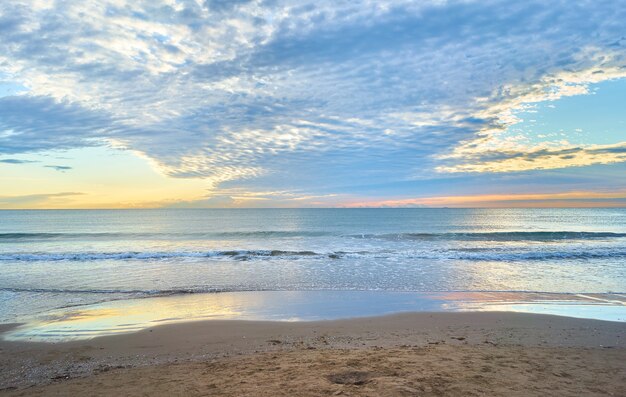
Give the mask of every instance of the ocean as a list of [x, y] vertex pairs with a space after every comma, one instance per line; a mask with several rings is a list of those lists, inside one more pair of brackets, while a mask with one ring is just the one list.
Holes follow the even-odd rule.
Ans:
[[528, 292], [582, 294], [626, 294], [626, 209], [418, 209], [170, 209], [134, 210], [0, 210], [0, 322], [20, 322], [65, 308], [141, 299], [192, 294], [227, 293], [246, 291], [363, 291], [439, 293], [464, 292]]

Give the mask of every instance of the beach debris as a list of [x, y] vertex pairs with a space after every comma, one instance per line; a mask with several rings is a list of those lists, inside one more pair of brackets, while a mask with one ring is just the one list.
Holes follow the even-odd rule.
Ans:
[[282, 341], [275, 339], [270, 339], [272, 340], [268, 340], [267, 342], [273, 345], [283, 344], [282, 343]]

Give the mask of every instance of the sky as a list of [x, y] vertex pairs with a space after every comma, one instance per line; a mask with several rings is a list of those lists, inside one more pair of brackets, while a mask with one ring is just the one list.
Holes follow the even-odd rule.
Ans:
[[527, 1], [243, 0], [13, 0], [0, 3], [0, 208], [396, 207], [626, 207], [626, 23], [626, 1]]

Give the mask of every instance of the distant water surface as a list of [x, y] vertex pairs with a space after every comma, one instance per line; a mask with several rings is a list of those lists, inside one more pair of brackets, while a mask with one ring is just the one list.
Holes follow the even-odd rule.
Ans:
[[512, 291], [570, 293], [626, 293], [626, 209], [222, 209], [184, 210], [116, 210], [0, 211], [0, 322], [13, 322], [61, 308], [119, 300], [204, 292], [341, 290], [442, 292], [463, 291]]

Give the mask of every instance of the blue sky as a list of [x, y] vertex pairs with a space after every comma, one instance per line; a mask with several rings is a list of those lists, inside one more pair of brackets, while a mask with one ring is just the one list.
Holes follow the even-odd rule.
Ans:
[[624, 206], [626, 184], [626, 3], [619, 1], [279, 1], [121, 0], [49, 1], [10, 1], [0, 4], [0, 204], [2, 208], [366, 206], [534, 206], [607, 205]]
[[626, 79], [606, 81], [589, 85], [590, 94], [566, 97], [556, 101], [545, 101], [518, 113], [520, 122], [508, 128], [508, 132], [511, 136], [520, 135], [527, 137], [529, 142], [535, 144], [545, 141], [567, 139], [572, 143], [581, 145], [596, 144], [616, 144], [624, 141], [626, 134]]

